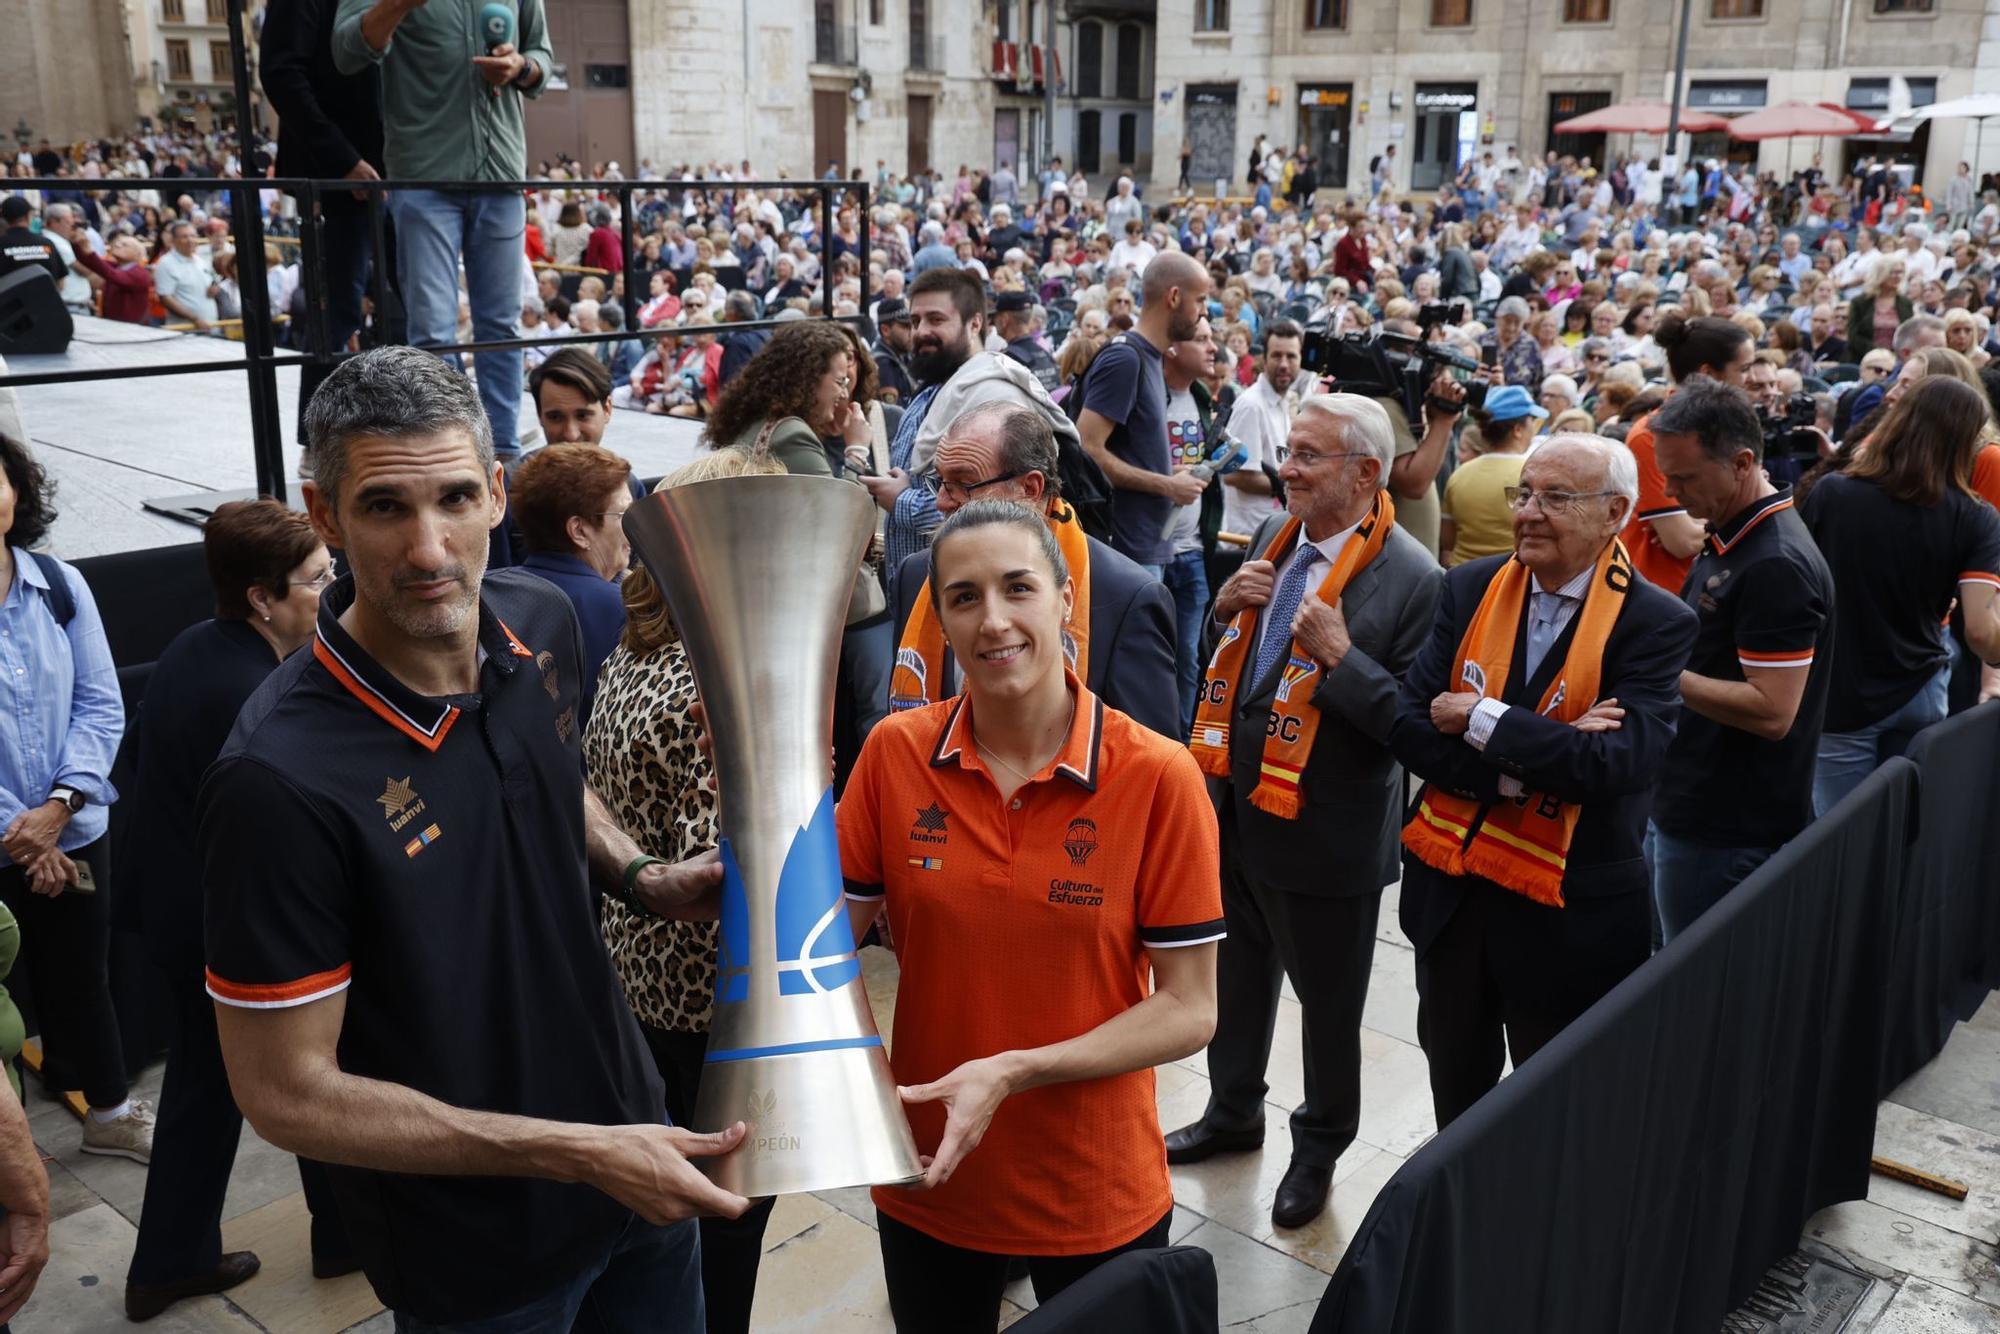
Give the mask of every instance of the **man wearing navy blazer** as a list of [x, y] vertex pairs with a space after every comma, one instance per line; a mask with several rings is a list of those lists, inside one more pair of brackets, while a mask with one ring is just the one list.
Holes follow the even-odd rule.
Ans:
[[[1692, 651], [1697, 618], [1671, 591], [1657, 588], [1614, 559], [1599, 575], [1599, 562], [1637, 503], [1636, 469], [1628, 450], [1600, 437], [1561, 434], [1532, 453], [1513, 494], [1516, 552], [1460, 565], [1447, 572], [1431, 635], [1403, 684], [1391, 746], [1405, 765], [1427, 785], [1412, 808], [1414, 830], [1425, 801], [1439, 795], [1479, 804], [1460, 846], [1537, 794], [1580, 808], [1560, 874], [1560, 907], [1474, 874], [1450, 874], [1405, 850], [1400, 922], [1416, 950], [1420, 1038], [1428, 1060], [1437, 1122], [1446, 1126], [1498, 1082], [1506, 1056], [1518, 1067], [1648, 958], [1650, 880], [1642, 849], [1652, 793], [1677, 725], [1680, 675]], [[1513, 656], [1498, 698], [1486, 697], [1471, 663], [1453, 679], [1461, 644], [1489, 586], [1515, 560], [1532, 576], [1513, 638]], [[1592, 599], [1623, 591], [1622, 602], [1603, 642], [1599, 683], [1587, 712], [1567, 723], [1537, 710], [1560, 671], [1566, 684], [1580, 668], [1570, 660]]]
[[[1224, 906], [1230, 929], [1217, 962], [1217, 1028], [1206, 1052], [1212, 1094], [1201, 1118], [1166, 1135], [1169, 1162], [1184, 1163], [1263, 1144], [1267, 1071], [1282, 978], [1289, 975], [1303, 1011], [1305, 1101], [1291, 1113], [1291, 1160], [1274, 1197], [1272, 1217], [1278, 1227], [1301, 1227], [1324, 1210], [1335, 1163], [1356, 1137], [1360, 1115], [1361, 1029], [1383, 888], [1396, 880], [1404, 772], [1386, 744], [1396, 716], [1399, 681], [1428, 636], [1443, 573], [1421, 543], [1392, 523], [1382, 546], [1348, 577], [1334, 606], [1314, 596], [1350, 541], [1361, 543], [1396, 454], [1393, 425], [1381, 404], [1356, 394], [1310, 396], [1291, 428], [1281, 469], [1288, 509], [1260, 522], [1243, 565], [1221, 586], [1207, 632], [1211, 649], [1241, 611], [1250, 610], [1239, 692], [1212, 702], [1227, 705], [1228, 777], [1208, 780], [1218, 810]], [[1319, 664], [1309, 701], [1318, 718], [1297, 782], [1297, 818], [1276, 815], [1252, 801], [1266, 771], [1268, 737], [1297, 719], [1278, 705], [1279, 688], [1295, 671], [1292, 644]], [[1218, 663], [1202, 688], [1213, 695], [1232, 672]], [[1298, 534], [1281, 551], [1268, 551], [1295, 515]], [[1210, 704], [1194, 723], [1197, 743], [1214, 724]]]
[[[1088, 536], [1089, 615], [1085, 685], [1108, 705], [1177, 742], [1187, 739], [1178, 711], [1173, 602], [1164, 584], [1102, 542]], [[1057, 446], [1050, 424], [1040, 412], [1010, 402], [975, 406], [952, 422], [936, 451], [937, 510], [947, 516], [972, 498], [1014, 500], [1047, 513], [1056, 507]], [[901, 642], [918, 598], [928, 598], [929, 554], [924, 549], [904, 558], [893, 582], [897, 640]], [[957, 694], [960, 677], [947, 648], [942, 694]]]

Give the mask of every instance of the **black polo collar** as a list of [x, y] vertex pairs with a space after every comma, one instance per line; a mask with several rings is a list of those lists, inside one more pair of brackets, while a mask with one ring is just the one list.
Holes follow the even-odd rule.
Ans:
[[1793, 494], [1789, 488], [1781, 488], [1771, 495], [1752, 502], [1720, 528], [1711, 528], [1707, 540], [1708, 548], [1715, 554], [1724, 555], [1741, 540], [1744, 535], [1770, 515], [1793, 507]]
[[[338, 620], [355, 599], [351, 572], [328, 587], [321, 596], [313, 652], [316, 662], [370, 712], [429, 751], [436, 752], [460, 714], [460, 707], [445, 700], [423, 695], [409, 688], [361, 649]], [[479, 607], [479, 643], [486, 664], [509, 676], [519, 658], [533, 658], [533, 654], [493, 612], [482, 597]]]

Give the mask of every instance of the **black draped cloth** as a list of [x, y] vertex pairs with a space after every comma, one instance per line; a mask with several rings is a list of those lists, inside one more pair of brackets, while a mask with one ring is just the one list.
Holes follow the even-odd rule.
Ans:
[[1314, 1334], [1486, 1334], [1499, 1329], [1554, 1334], [1711, 1334], [1772, 1263], [1795, 1248], [1805, 1220], [1823, 1205], [1865, 1195], [1882, 1063], [1894, 915], [1903, 905], [1907, 837], [1917, 798], [1917, 766], [1892, 760], [1412, 1158], [1381, 1192], [1334, 1274], [1312, 1327]]

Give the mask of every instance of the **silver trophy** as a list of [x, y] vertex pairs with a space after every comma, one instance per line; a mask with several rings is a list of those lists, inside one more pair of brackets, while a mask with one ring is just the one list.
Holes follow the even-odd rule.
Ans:
[[760, 474], [693, 483], [652, 494], [628, 510], [623, 530], [663, 591], [686, 649], [707, 715], [720, 798], [720, 854], [724, 869], [717, 982], [706, 1062], [691, 1129], [712, 1132], [743, 1119], [751, 1132], [737, 1152], [699, 1164], [721, 1187], [749, 1197], [915, 1180], [922, 1167], [865, 991], [847, 914], [835, 828], [830, 764], [833, 696], [842, 630], [860, 558], [873, 532], [873, 506], [863, 489], [836, 479]]

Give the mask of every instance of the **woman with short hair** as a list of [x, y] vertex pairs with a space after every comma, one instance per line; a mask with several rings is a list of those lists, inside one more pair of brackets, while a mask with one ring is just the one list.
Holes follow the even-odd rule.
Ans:
[[592, 712], [599, 669], [619, 639], [624, 626], [624, 610], [616, 588], [630, 564], [631, 552], [621, 524], [632, 501], [629, 461], [594, 444], [567, 444], [535, 451], [518, 467], [509, 486], [510, 510], [519, 524], [527, 554], [518, 564], [560, 588], [574, 606], [581, 634], [579, 723], [587, 724]]
[[[320, 594], [334, 580], [331, 556], [305, 516], [272, 499], [230, 502], [217, 508], [202, 531], [215, 615], [183, 631], [162, 653], [150, 674], [135, 736], [132, 783], [124, 798], [128, 818], [120, 839], [121, 891], [136, 901], [146, 941], [176, 1006], [156, 1131], [157, 1160], [150, 1169], [125, 1297], [128, 1317], [146, 1320], [182, 1297], [224, 1291], [258, 1272], [259, 1258], [249, 1251], [223, 1252], [220, 1223], [242, 1125], [223, 1064], [214, 1009], [205, 987], [201, 861], [196, 843], [196, 798], [202, 775], [220, 754], [241, 710], [279, 663], [314, 639]], [[332, 1277], [356, 1268], [351, 1245], [339, 1223], [322, 1168], [301, 1159], [300, 1173], [312, 1215], [311, 1246], [314, 1275]]]

